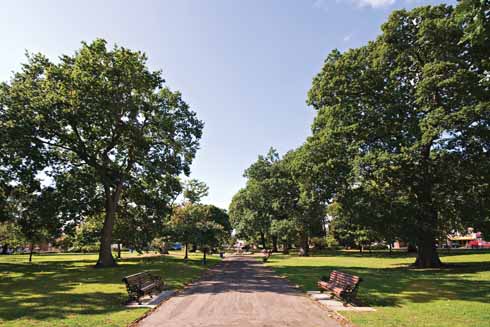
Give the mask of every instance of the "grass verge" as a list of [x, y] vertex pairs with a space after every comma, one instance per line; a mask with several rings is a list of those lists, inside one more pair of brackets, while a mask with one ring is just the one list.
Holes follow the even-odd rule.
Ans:
[[57, 254], [37, 255], [33, 256], [33, 263], [28, 264], [26, 255], [18, 255], [0, 256], [0, 325], [5, 327], [50, 326], [125, 326], [144, 314], [149, 309], [126, 309], [122, 303], [128, 298], [124, 283], [121, 280], [124, 276], [146, 270], [161, 276], [169, 288], [178, 289], [198, 278], [206, 269], [221, 261], [216, 257], [210, 257], [207, 266], [201, 265], [201, 255], [191, 255], [189, 262], [184, 264], [180, 251], [167, 256], [141, 256], [124, 254], [117, 268], [97, 269], [93, 268], [97, 258], [97, 254]]
[[341, 312], [356, 325], [361, 327], [416, 326], [440, 327], [447, 326], [455, 327], [462, 326], [490, 326], [490, 252], [480, 252], [441, 254], [441, 260], [449, 266], [442, 269], [410, 269], [409, 265], [415, 260], [410, 254], [397, 253], [392, 256], [386, 253], [361, 254], [338, 252], [319, 256], [306, 257], [275, 255], [269, 259], [267, 265], [273, 268], [280, 275], [287, 276], [289, 280], [305, 290], [316, 290], [316, 283], [321, 276], [329, 274], [331, 270], [340, 270], [363, 277], [358, 296], [364, 304], [375, 307], [378, 312], [366, 313]]

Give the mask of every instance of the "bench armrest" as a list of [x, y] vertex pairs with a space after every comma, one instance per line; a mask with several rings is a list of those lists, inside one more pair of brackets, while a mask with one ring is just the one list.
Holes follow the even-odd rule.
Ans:
[[154, 283], [158, 283], [162, 289], [165, 285], [165, 284], [161, 277], [159, 276], [152, 276], [153, 281]]
[[320, 279], [320, 281], [327, 282], [331, 279], [329, 277], [324, 275], [324, 277], [323, 275]]
[[163, 282], [162, 281], [162, 280], [160, 276], [152, 276], [152, 280], [155, 281]]

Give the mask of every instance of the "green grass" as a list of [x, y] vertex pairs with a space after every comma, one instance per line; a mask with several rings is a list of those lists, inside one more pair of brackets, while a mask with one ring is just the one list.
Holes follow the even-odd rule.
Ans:
[[[125, 326], [144, 314], [149, 309], [127, 309], [122, 305], [127, 298], [125, 286], [121, 280], [124, 276], [145, 270], [150, 271], [161, 276], [169, 288], [174, 289], [182, 288], [185, 284], [199, 277], [206, 268], [200, 264], [201, 255], [193, 255], [187, 264], [183, 262], [181, 252], [176, 252], [169, 256], [160, 256], [148, 257], [124, 254], [117, 268], [99, 269], [92, 268], [98, 256], [94, 254], [61, 254], [35, 255], [31, 264], [27, 263], [27, 255], [0, 256], [0, 326], [18, 327], [37, 326]], [[215, 257], [209, 257], [207, 268], [220, 261]]]
[[340, 252], [310, 257], [275, 255], [268, 261], [268, 265], [281, 275], [287, 276], [289, 280], [305, 290], [316, 290], [316, 283], [321, 276], [328, 275], [330, 271], [335, 269], [361, 276], [363, 280], [360, 286], [358, 297], [365, 304], [377, 308], [376, 312], [362, 313], [344, 312], [342, 313], [356, 325], [361, 327], [386, 326], [429, 326], [438, 327], [449, 326], [453, 327], [464, 326], [490, 326], [490, 252], [441, 254], [442, 261], [448, 264], [448, 268], [419, 270], [408, 268], [409, 264], [414, 262], [414, 258], [407, 254], [398, 253], [390, 257], [387, 253], [360, 254]]

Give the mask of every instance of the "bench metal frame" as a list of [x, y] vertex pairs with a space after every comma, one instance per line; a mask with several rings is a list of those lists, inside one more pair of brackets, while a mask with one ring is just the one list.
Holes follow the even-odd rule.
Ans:
[[[347, 304], [352, 303], [353, 299], [355, 299], [358, 291], [359, 285], [362, 280], [360, 277], [352, 275], [338, 271], [332, 271], [328, 281], [324, 280], [318, 281], [317, 285], [320, 289], [320, 292], [329, 291], [331, 294], [331, 298], [336, 297], [340, 299], [345, 301], [343, 306], [347, 306]], [[358, 278], [358, 280], [355, 284], [349, 285], [340, 285], [334, 282], [330, 282], [334, 273], [343, 275], [349, 277], [354, 278]], [[332, 290], [336, 287], [343, 288], [338, 294]], [[326, 285], [322, 284], [326, 282]]]
[[[160, 293], [164, 288], [164, 283], [159, 276], [155, 276], [146, 271], [142, 272], [124, 277], [122, 280], [126, 285], [127, 292], [129, 297], [128, 302], [135, 300], [141, 305], [141, 301], [140, 298], [149, 293], [152, 298], [152, 292], [157, 289]], [[144, 285], [142, 285], [141, 280], [149, 280], [154, 284], [149, 289], [143, 290]], [[137, 283], [132, 282], [132, 279], [140, 277], [139, 276], [143, 277], [140, 280], [139, 278]]]

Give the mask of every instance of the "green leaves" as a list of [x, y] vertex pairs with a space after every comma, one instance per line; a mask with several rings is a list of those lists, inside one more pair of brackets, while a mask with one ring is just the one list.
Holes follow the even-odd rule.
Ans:
[[[0, 91], [0, 125], [2, 129], [2, 150], [0, 154], [0, 167], [5, 168], [11, 179], [33, 186], [40, 171], [48, 172], [55, 182], [76, 184], [81, 194], [94, 198], [92, 190], [105, 198], [105, 208], [108, 230], [102, 233], [108, 258], [113, 217], [121, 197], [137, 205], [159, 210], [161, 217], [167, 213], [169, 204], [181, 191], [178, 177], [181, 173], [188, 174], [202, 134], [203, 123], [197, 119], [196, 115], [183, 100], [179, 92], [173, 92], [164, 86], [164, 80], [160, 71], [150, 71], [146, 65], [146, 54], [117, 46], [109, 50], [105, 40], [98, 39], [91, 43], [82, 42], [82, 47], [72, 55], [62, 55], [55, 64], [41, 54], [28, 55], [27, 62], [9, 83], [2, 84]], [[71, 197], [64, 202], [73, 202]]]
[[271, 148], [266, 156], [259, 156], [257, 161], [246, 170], [244, 175], [248, 180], [245, 188], [241, 189], [233, 198], [230, 207], [230, 218], [238, 236], [253, 242], [260, 242], [265, 249], [268, 243], [272, 243], [272, 249], [277, 250], [278, 241], [282, 243], [286, 249], [294, 242], [307, 240], [310, 235], [322, 235], [323, 231], [325, 215], [325, 198], [321, 197], [316, 179], [318, 166], [314, 166], [314, 153], [308, 151], [304, 146], [297, 150], [289, 152], [281, 159], [275, 149]]
[[387, 239], [393, 239], [394, 233], [400, 238], [425, 239], [419, 244], [430, 244], [424, 235], [433, 240], [436, 234], [472, 224], [488, 215], [487, 194], [477, 193], [480, 200], [478, 219], [466, 219], [465, 206], [474, 201], [474, 192], [489, 185], [489, 166], [476, 164], [489, 161], [489, 151], [487, 138], [490, 128], [489, 85], [486, 81], [490, 43], [477, 42], [488, 28], [488, 1], [461, 1], [456, 9], [447, 5], [419, 7], [411, 11], [394, 11], [382, 28], [384, 34], [365, 46], [342, 53], [335, 51], [328, 57], [322, 70], [314, 80], [307, 101], [318, 111], [307, 145], [319, 159], [313, 161], [315, 166], [324, 166], [324, 173], [318, 178], [321, 191], [342, 205], [341, 218], [348, 217], [351, 223], [361, 225], [384, 234]]
[[184, 183], [184, 190], [183, 194], [184, 198], [188, 200], [191, 203], [199, 203], [202, 198], [208, 195], [209, 187], [203, 182], [196, 179], [190, 179]]
[[231, 227], [228, 215], [225, 210], [216, 207], [212, 205], [205, 205], [189, 202], [175, 208], [170, 221], [167, 225], [169, 234], [173, 240], [185, 243], [191, 243], [199, 246], [203, 248], [221, 246], [228, 240], [231, 235]]
[[271, 148], [265, 156], [260, 155], [255, 163], [245, 170], [244, 176], [248, 179], [246, 187], [238, 192], [233, 198], [230, 207], [230, 217], [233, 225], [239, 237], [243, 237], [249, 240], [260, 240], [261, 244], [265, 247], [266, 240], [271, 238], [271, 227], [274, 221], [288, 219], [290, 218], [290, 211], [297, 195], [296, 187], [289, 173], [283, 165], [278, 153], [274, 148]]
[[81, 49], [72, 56], [61, 56], [59, 64], [53, 64], [41, 55], [34, 55], [6, 89], [3, 107], [7, 108], [5, 123], [12, 127], [11, 133], [21, 129], [25, 130], [22, 137], [24, 144], [36, 144], [36, 150], [46, 155], [49, 159], [63, 164], [62, 169], [66, 170], [72, 165], [88, 165], [96, 169], [101, 182], [110, 184], [115, 180], [148, 177], [155, 178], [167, 174], [176, 174], [187, 170], [197, 148], [197, 142], [201, 135], [202, 123], [196, 119], [195, 115], [182, 100], [179, 93], [173, 93], [164, 87], [160, 72], [150, 72], [146, 67], [146, 55], [118, 47], [108, 51], [105, 40], [97, 40], [90, 44], [84, 43]]

